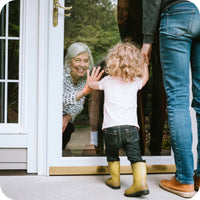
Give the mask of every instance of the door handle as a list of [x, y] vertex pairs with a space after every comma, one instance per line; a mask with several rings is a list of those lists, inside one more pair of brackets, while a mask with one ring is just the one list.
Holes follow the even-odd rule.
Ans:
[[[71, 10], [72, 8], [72, 6], [68, 7], [64, 7], [59, 4], [58, 0], [54, 0], [53, 7], [53, 26], [57, 26], [58, 22], [58, 8], [59, 8], [66, 10]], [[69, 17], [71, 14], [72, 13], [66, 13], [68, 14], [64, 14], [64, 15]]]

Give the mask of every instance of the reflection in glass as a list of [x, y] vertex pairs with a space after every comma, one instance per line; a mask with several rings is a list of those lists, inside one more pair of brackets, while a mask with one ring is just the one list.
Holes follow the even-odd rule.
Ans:
[[[112, 4], [110, 0], [105, 0], [100, 3], [94, 0], [92, 0], [90, 4], [86, 1], [76, 0], [78, 1], [71, 1], [67, 0], [69, 1], [65, 1], [65, 6], [72, 6], [73, 8], [70, 12], [71, 16], [65, 18], [65, 26], [64, 39], [65, 43], [64, 48], [64, 52], [65, 56], [68, 48], [72, 43], [77, 42], [81, 42], [87, 44], [92, 51], [92, 55], [94, 59], [95, 65], [100, 61], [104, 59], [105, 53], [106, 55], [108, 49], [120, 40], [116, 18], [116, 4]], [[92, 100], [91, 96], [86, 96], [86, 98], [83, 111], [76, 117], [74, 121], [75, 131], [72, 133], [71, 138], [64, 151], [63, 152], [63, 156], [100, 156], [104, 155], [103, 134], [100, 128], [100, 134], [91, 133], [91, 128], [89, 111], [91, 107]], [[101, 139], [98, 141], [98, 137]], [[92, 132], [99, 131], [96, 130]]]
[[0, 40], [0, 79], [4, 79], [5, 75], [5, 40]]
[[19, 17], [20, 11], [20, 0], [14, 0], [16, 1], [11, 1], [9, 4], [9, 33], [8, 35], [12, 37], [19, 37], [19, 31], [20, 15]]
[[19, 93], [18, 88], [18, 83], [8, 83], [8, 94], [7, 107], [8, 105], [7, 121], [9, 123], [18, 123], [18, 91]]
[[[91, 49], [94, 60], [95, 66], [100, 66], [103, 68], [105, 64], [104, 59], [108, 49], [121, 40], [120, 38], [116, 15], [117, 11], [117, 1], [104, 0], [99, 3], [95, 0], [91, 0], [90, 2], [78, 0], [74, 1], [67, 0], [65, 6], [72, 6], [71, 16], [65, 18], [64, 45], [64, 56], [66, 55], [68, 47], [75, 42], [81, 42], [87, 44]], [[63, 151], [63, 156], [105, 156], [104, 134], [100, 127], [102, 127], [104, 95], [102, 91], [97, 91], [86, 97], [83, 111], [75, 118], [74, 122], [75, 130], [72, 134], [69, 142]], [[155, 130], [153, 125], [159, 125], [152, 121], [159, 118], [158, 111], [154, 108], [152, 103], [154, 94], [152, 92], [155, 85], [153, 78], [152, 70], [150, 70], [150, 78], [147, 86], [138, 100], [143, 105], [142, 112], [138, 114], [138, 118], [140, 121], [143, 117], [144, 123], [140, 124], [140, 128], [143, 132], [140, 134], [141, 146], [141, 150], [144, 149], [143, 155], [147, 156], [152, 155], [149, 149], [152, 135], [157, 135], [157, 136], [161, 142], [161, 155], [171, 155], [171, 150], [170, 137], [165, 108], [162, 108], [163, 112], [162, 124], [164, 128], [160, 132]], [[150, 69], [155, 68], [155, 64], [151, 63]], [[122, 156], [126, 154], [120, 149], [120, 155]]]
[[5, 94], [4, 96], [5, 92], [5, 83], [1, 82], [0, 82], [0, 123], [4, 123], [4, 109], [5, 109], [4, 104], [4, 100]]
[[18, 80], [19, 74], [19, 41], [17, 40], [9, 40], [8, 43], [8, 79], [13, 79]]
[[5, 36], [5, 26], [6, 22], [5, 24], [6, 20], [6, 6], [4, 6], [0, 13], [0, 36]]

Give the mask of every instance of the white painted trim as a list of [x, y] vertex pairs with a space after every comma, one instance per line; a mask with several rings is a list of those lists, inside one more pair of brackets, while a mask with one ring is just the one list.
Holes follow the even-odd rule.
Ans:
[[48, 118], [47, 105], [48, 100], [47, 97], [47, 92], [48, 84], [47, 86], [48, 74], [48, 41], [48, 36], [49, 32], [48, 28], [49, 18], [49, 1], [47, 0], [42, 0], [44, 1], [39, 1], [39, 25], [38, 56], [38, 146], [37, 150], [41, 153], [38, 153], [38, 165], [37, 163], [38, 171], [38, 175], [46, 175], [47, 173], [47, 122]]
[[[4, 85], [5, 89], [4, 106], [4, 122], [6, 125], [7, 121], [7, 103], [8, 93], [7, 95], [8, 91], [7, 93], [8, 87], [7, 81], [8, 77], [8, 40], [7, 38], [5, 41], [5, 81]], [[9, 4], [7, 4], [6, 7], [6, 30], [5, 34], [6, 38], [8, 37], [8, 32], [9, 16]]]
[[19, 97], [18, 102], [19, 102], [18, 107], [18, 114], [19, 112], [18, 118], [18, 122], [20, 126], [23, 130], [22, 132], [24, 132], [24, 127], [25, 113], [25, 109], [23, 105], [24, 105], [25, 93], [25, 86], [24, 88], [25, 82], [25, 77], [24, 73], [25, 67], [23, 61], [23, 32], [24, 26], [23, 22], [24, 12], [25, 12], [23, 8], [24, 6], [24, 0], [20, 0], [20, 25], [19, 48], [19, 66], [22, 66], [20, 67], [19, 68], [19, 77], [18, 79], [20, 80], [18, 85], [19, 89], [18, 88], [19, 93]]
[[27, 135], [21, 134], [22, 135], [16, 134], [17, 135], [10, 134], [12, 135], [0, 135], [0, 147], [3, 148], [27, 148]]
[[23, 11], [24, 9], [23, 24], [24, 28], [22, 32], [23, 36], [23, 53], [22, 51], [23, 59], [24, 70], [23, 74], [25, 78], [24, 82], [25, 100], [23, 105], [25, 110], [24, 117], [24, 129], [28, 136], [27, 145], [28, 145], [27, 156], [27, 173], [37, 173], [37, 128], [38, 124], [37, 119], [37, 111], [38, 106], [37, 97], [37, 78], [38, 70], [37, 72], [38, 60], [38, 19], [38, 0], [24, 0]]
[[55, 166], [61, 160], [62, 144], [61, 139], [62, 141], [62, 106], [63, 78], [63, 51], [64, 29], [63, 31], [64, 25], [64, 11], [61, 9], [59, 9], [58, 20], [58, 24], [55, 28], [53, 25], [53, 12], [52, 14], [53, 8], [53, 0], [50, 0], [50, 15], [49, 20], [50, 18], [49, 25], [49, 61], [48, 84], [48, 139], [48, 146], [47, 175], [48, 175], [50, 166]]
[[13, 40], [19, 40], [20, 38], [21, 37], [17, 37], [5, 36], [7, 37], [3, 36], [0, 36], [0, 39], [4, 39]]
[[20, 134], [24, 134], [25, 133], [23, 128], [18, 124], [14, 123], [13, 124], [7, 123], [9, 124], [0, 124], [0, 134], [11, 134], [13, 133], [18, 134], [16, 133]]

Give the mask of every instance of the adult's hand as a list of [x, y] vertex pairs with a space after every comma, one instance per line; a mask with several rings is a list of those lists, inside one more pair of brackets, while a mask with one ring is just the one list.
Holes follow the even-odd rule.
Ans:
[[94, 67], [90, 76], [89, 69], [87, 72], [87, 81], [84, 89], [88, 95], [89, 94], [92, 93], [94, 90], [93, 89], [89, 87], [89, 83], [95, 81], [99, 81], [101, 78], [104, 72], [105, 71], [100, 69], [102, 68], [99, 66], [98, 68]]
[[87, 72], [87, 78], [85, 86], [83, 90], [78, 91], [77, 95], [76, 96], [76, 100], [78, 101], [83, 97], [94, 92], [94, 89], [93, 89], [89, 87], [89, 82], [90, 84], [91, 80], [95, 81], [99, 81], [102, 76], [104, 72], [104, 70], [101, 70], [101, 67], [95, 68], [97, 67], [94, 67], [92, 72], [90, 77], [90, 73], [88, 69]]
[[141, 51], [141, 53], [144, 57], [146, 64], [149, 65], [149, 61], [151, 57], [152, 45], [153, 44], [143, 43]]

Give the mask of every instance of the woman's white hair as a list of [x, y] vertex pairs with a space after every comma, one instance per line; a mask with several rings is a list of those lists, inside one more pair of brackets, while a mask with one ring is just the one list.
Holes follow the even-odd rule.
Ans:
[[67, 54], [65, 58], [65, 70], [68, 70], [70, 67], [72, 57], [73, 58], [77, 56], [81, 53], [85, 53], [84, 52], [88, 53], [89, 57], [89, 70], [91, 71], [94, 65], [93, 57], [92, 56], [91, 51], [87, 45], [80, 42], [79, 42], [71, 44], [68, 48], [67, 53]]

